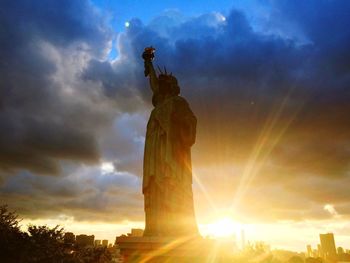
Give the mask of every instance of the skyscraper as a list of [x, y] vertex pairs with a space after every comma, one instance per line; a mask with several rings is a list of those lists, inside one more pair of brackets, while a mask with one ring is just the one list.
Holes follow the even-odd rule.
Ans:
[[311, 245], [307, 245], [307, 257], [312, 257], [313, 256], [312, 252], [312, 248]]
[[66, 232], [64, 235], [64, 242], [67, 244], [74, 244], [75, 242], [75, 235], [71, 232]]
[[317, 245], [318, 251], [318, 257], [324, 258], [322, 257], [324, 257], [321, 245], [319, 244]]
[[243, 251], [245, 248], [245, 232], [243, 228], [241, 231], [241, 235], [242, 249]]
[[102, 240], [102, 246], [107, 247], [108, 245], [108, 240]]
[[76, 238], [76, 244], [82, 246], [94, 246], [94, 235], [88, 235], [90, 236], [83, 234], [79, 235], [77, 235]]
[[338, 247], [337, 250], [337, 254], [344, 254], [344, 249], [342, 247]]
[[335, 259], [337, 255], [336, 250], [335, 242], [333, 233], [328, 233], [326, 234], [320, 234], [320, 241], [323, 254], [323, 255], [325, 259]]
[[144, 230], [142, 229], [138, 229], [134, 228], [132, 229], [131, 230], [131, 236], [138, 237], [139, 237], [143, 236]]

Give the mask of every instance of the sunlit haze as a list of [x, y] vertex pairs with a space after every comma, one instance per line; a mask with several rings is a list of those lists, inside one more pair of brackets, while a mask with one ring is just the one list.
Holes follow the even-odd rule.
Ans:
[[307, 243], [317, 248], [320, 233], [334, 233], [335, 245], [350, 249], [350, 91], [350, 34], [349, 27], [350, 1], [311, 0], [307, 1], [225, 1], [182, 1], [90, 0], [68, 1], [18, 1], [1, 2], [0, 80], [0, 201], [20, 215], [23, 230], [29, 224], [54, 226], [58, 224], [76, 234], [90, 234], [113, 243], [117, 236], [129, 233], [132, 228], [144, 228], [145, 216], [142, 183], [146, 127], [152, 108], [152, 96], [141, 55], [145, 47], [155, 46], [154, 65], [167, 68], [177, 79], [183, 95], [197, 118], [196, 140], [191, 150], [195, 217], [202, 237], [232, 238], [240, 249], [243, 238], [247, 242], [263, 241], [275, 248], [305, 252]]

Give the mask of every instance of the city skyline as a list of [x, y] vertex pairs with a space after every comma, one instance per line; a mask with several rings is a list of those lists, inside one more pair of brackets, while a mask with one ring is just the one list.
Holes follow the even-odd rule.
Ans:
[[[320, 244], [320, 240], [316, 237], [320, 234], [334, 233], [330, 230], [318, 232], [315, 230], [309, 232], [308, 235], [303, 237], [303, 242], [299, 242], [295, 246], [295, 240], [289, 240], [284, 238], [285, 231], [289, 231], [289, 228], [284, 229], [279, 226], [277, 230], [273, 225], [266, 227], [266, 225], [262, 225], [250, 228], [233, 222], [226, 218], [210, 225], [203, 225], [199, 224], [200, 233], [205, 237], [219, 240], [224, 239], [230, 239], [235, 240], [237, 247], [241, 248], [242, 229], [244, 230], [245, 240], [246, 244], [251, 243], [251, 244], [263, 242], [271, 246], [271, 249], [278, 250], [280, 249], [298, 252], [306, 252], [306, 246], [309, 245], [314, 249]], [[75, 226], [69, 226], [73, 221], [65, 223], [68, 225], [61, 224], [67, 232], [73, 232], [77, 235], [94, 235], [96, 239], [101, 240], [106, 239], [113, 243], [116, 237], [122, 235], [127, 235], [132, 229], [136, 228], [143, 229], [144, 225], [144, 222], [130, 222], [119, 225], [113, 224], [106, 224], [102, 222], [96, 224], [77, 222]], [[53, 227], [63, 222], [58, 220], [53, 221], [43, 220], [36, 221], [24, 220], [22, 225], [23, 229], [30, 223], [36, 225], [46, 225]], [[336, 244], [336, 248], [341, 247], [345, 249], [350, 249], [350, 248], [347, 238], [341, 240], [341, 236], [336, 235], [335, 238]], [[273, 239], [267, 234], [272, 230], [278, 231], [281, 235], [280, 239]], [[217, 225], [219, 224], [229, 226], [233, 227], [225, 231], [217, 231]], [[260, 232], [258, 236], [254, 235], [254, 231], [262, 230], [261, 229], [265, 230]], [[299, 232], [295, 232], [295, 239], [300, 238]]]
[[[144, 226], [143, 196], [141, 191], [143, 155], [146, 125], [151, 109], [151, 93], [144, 75], [141, 55], [144, 48], [153, 45], [156, 49], [155, 65], [164, 66], [177, 77], [183, 95], [189, 102], [197, 118], [197, 138], [192, 150], [193, 188], [196, 219], [202, 235], [217, 236], [245, 232], [247, 241], [264, 241], [277, 248], [304, 251], [307, 243], [317, 247], [316, 236], [320, 233], [335, 233], [337, 246], [346, 247], [350, 242], [350, 169], [349, 77], [350, 71], [350, 32], [348, 28], [350, 1], [257, 1], [197, 1], [190, 2], [167, 0], [148, 3], [132, 0], [121, 3], [111, 0], [17, 1], [1, 2], [0, 92], [0, 199], [23, 218], [23, 228], [29, 223], [40, 225], [62, 225], [69, 232], [94, 234], [101, 239], [113, 240], [116, 236]], [[306, 243], [300, 244], [300, 235]]]

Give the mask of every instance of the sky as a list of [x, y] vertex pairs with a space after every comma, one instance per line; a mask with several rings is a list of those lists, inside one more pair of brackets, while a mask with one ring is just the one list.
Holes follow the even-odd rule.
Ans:
[[350, 103], [350, 2], [338, 0], [280, 1], [148, 1], [76, 0], [16, 1], [4, 0], [0, 5], [0, 201], [19, 213], [24, 225], [29, 222], [50, 225], [59, 224], [76, 233], [95, 234], [96, 238], [114, 240], [115, 236], [128, 232], [131, 227], [143, 227], [142, 164], [146, 125], [151, 109], [151, 92], [144, 76], [141, 55], [144, 47], [152, 45], [156, 48], [155, 64], [167, 67], [178, 79], [182, 94], [188, 101], [198, 120], [196, 143], [192, 149], [194, 199], [197, 221], [203, 235], [212, 235], [216, 222], [230, 222], [227, 227], [234, 227], [233, 234], [244, 229], [248, 240], [262, 240], [277, 248], [304, 250], [306, 244], [317, 245], [319, 233], [334, 232], [337, 245], [349, 248], [350, 238]]

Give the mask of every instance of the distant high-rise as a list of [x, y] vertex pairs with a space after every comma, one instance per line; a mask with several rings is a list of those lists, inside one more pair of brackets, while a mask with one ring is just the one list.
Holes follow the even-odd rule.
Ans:
[[108, 245], [108, 240], [102, 240], [102, 246], [107, 247]]
[[243, 228], [241, 231], [241, 238], [242, 246], [242, 250], [245, 249], [245, 241], [246, 243], [245, 238], [245, 232]]
[[95, 240], [94, 243], [95, 246], [100, 246], [101, 244], [101, 240]]
[[337, 254], [344, 254], [344, 249], [342, 247], [338, 247], [337, 250]]
[[323, 254], [322, 248], [320, 244], [317, 245], [318, 251], [318, 257], [324, 258], [322, 257], [324, 257]]
[[74, 244], [75, 242], [75, 235], [71, 232], [66, 232], [64, 235], [64, 242], [67, 244]]
[[83, 234], [81, 235], [77, 235], [76, 238], [76, 243], [77, 245], [86, 246], [94, 246], [94, 235], [88, 235], [90, 236]]
[[307, 257], [312, 257], [313, 255], [312, 256], [313, 252], [312, 254], [312, 249], [311, 245], [307, 245]]
[[139, 237], [143, 236], [144, 230], [142, 229], [138, 229], [134, 228], [132, 229], [131, 230], [131, 236], [138, 237]]
[[329, 258], [333, 259], [336, 258], [337, 253], [336, 252], [336, 248], [335, 244], [334, 237], [333, 233], [328, 233], [326, 234], [320, 234], [320, 241], [323, 254], [324, 258], [329, 259]]

